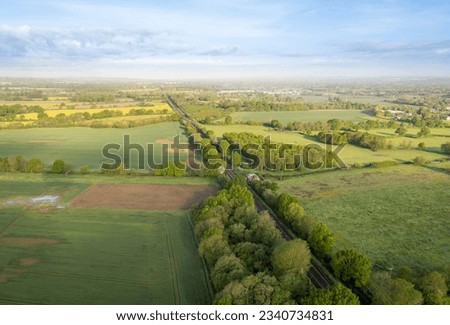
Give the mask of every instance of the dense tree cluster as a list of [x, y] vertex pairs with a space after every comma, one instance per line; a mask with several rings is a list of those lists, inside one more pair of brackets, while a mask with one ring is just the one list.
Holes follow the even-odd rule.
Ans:
[[449, 142], [442, 144], [441, 147], [442, 152], [447, 153], [445, 154], [450, 154], [450, 142]]
[[[297, 239], [290, 241], [283, 241], [268, 213], [258, 213], [255, 209], [251, 192], [244, 186], [245, 181], [239, 177], [232, 182], [228, 182], [223, 190], [204, 201], [202, 205], [194, 211], [195, 232], [199, 242], [199, 252], [206, 262], [216, 294], [214, 302], [218, 304], [286, 304], [301, 303], [305, 301], [320, 304], [331, 301], [337, 304], [358, 303], [358, 298], [349, 290], [340, 286], [324, 291], [313, 288], [310, 281], [306, 275], [310, 265], [311, 252], [307, 243], [301, 239]], [[285, 205], [294, 207], [292, 198], [284, 196], [280, 201], [280, 209], [285, 210]], [[269, 184], [267, 188], [275, 188]]]
[[0, 172], [5, 172], [36, 173], [40, 173], [44, 171], [44, 166], [42, 162], [37, 158], [33, 158], [28, 161], [22, 156], [10, 156], [8, 157], [0, 157]]
[[31, 113], [35, 113], [42, 114], [44, 113], [44, 109], [42, 107], [34, 105], [32, 106], [23, 105], [19, 104], [14, 104], [12, 105], [0, 105], [0, 121], [12, 121], [20, 119], [20, 116], [24, 114]]
[[385, 149], [388, 147], [387, 140], [383, 137], [371, 134], [358, 132], [344, 132], [347, 138], [349, 143], [361, 147], [370, 149], [374, 151]]

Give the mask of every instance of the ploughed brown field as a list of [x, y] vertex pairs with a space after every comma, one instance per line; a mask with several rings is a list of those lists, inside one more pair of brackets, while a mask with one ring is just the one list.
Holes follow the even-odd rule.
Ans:
[[142, 184], [95, 184], [74, 198], [72, 202], [72, 207], [87, 208], [107, 208], [157, 210], [168, 211], [190, 209], [208, 197], [215, 194], [219, 188], [213, 185], [164, 185]]

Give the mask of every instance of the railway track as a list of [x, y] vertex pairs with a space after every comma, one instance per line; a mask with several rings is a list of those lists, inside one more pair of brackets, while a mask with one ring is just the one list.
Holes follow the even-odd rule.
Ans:
[[[283, 238], [288, 241], [296, 238], [296, 236], [280, 221], [276, 215], [265, 203], [260, 196], [255, 193], [250, 187], [247, 188], [252, 192], [256, 208], [257, 208], [258, 212], [267, 211], [275, 223], [275, 225], [279, 230]], [[316, 257], [312, 256], [310, 268], [308, 272], [308, 276], [314, 286], [321, 289], [326, 288], [334, 284], [334, 280], [323, 274], [320, 263]], [[204, 137], [206, 137], [206, 135], [196, 122], [192, 120], [190, 116], [169, 97], [167, 99], [168, 104], [181, 116], [190, 123], [193, 128]], [[236, 175], [235, 171], [228, 165], [224, 173], [232, 180]]]
[[[258, 212], [267, 211], [275, 223], [283, 238], [288, 241], [296, 238], [296, 236], [280, 221], [276, 215], [265, 203], [260, 196], [255, 193], [251, 188], [249, 188], [253, 195], [254, 201]], [[316, 288], [326, 288], [333, 285], [334, 281], [330, 279], [321, 272], [320, 267], [320, 262], [313, 256], [311, 260], [311, 264], [310, 268], [308, 272], [308, 276], [311, 281]], [[231, 180], [237, 175], [234, 171], [230, 169], [226, 169], [225, 173]]]

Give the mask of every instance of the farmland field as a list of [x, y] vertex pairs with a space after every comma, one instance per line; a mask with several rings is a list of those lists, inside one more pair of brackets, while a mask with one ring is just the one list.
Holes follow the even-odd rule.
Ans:
[[[197, 252], [196, 243], [191, 227], [189, 210], [158, 210], [95, 208], [76, 208], [71, 205], [72, 200], [98, 180], [119, 182], [121, 177], [68, 177], [52, 175], [20, 175], [2, 174], [0, 178], [2, 186], [0, 190], [0, 303], [36, 304], [210, 304], [210, 294], [203, 264]], [[29, 198], [59, 195], [57, 202], [33, 204]], [[212, 184], [210, 179], [185, 179], [184, 183], [191, 183], [202, 186]], [[127, 184], [142, 183], [142, 178], [127, 178]], [[165, 182], [166, 178], [156, 178], [161, 182]], [[194, 186], [193, 190], [203, 188]]]
[[106, 108], [95, 108], [73, 109], [49, 109], [44, 112], [50, 117], [54, 117], [59, 114], [72, 115], [78, 113], [83, 113], [87, 112], [91, 114], [99, 113], [107, 109], [113, 111], [119, 111], [124, 114], [128, 114], [132, 109], [138, 110], [136, 109], [141, 109], [152, 110], [155, 112], [160, 112], [166, 109], [169, 113], [172, 109], [167, 103], [156, 103], [152, 106], [144, 107], [133, 106], [129, 106], [119, 107], [121, 106]]
[[[176, 135], [181, 134], [181, 141], [188, 142], [183, 135], [179, 123], [173, 123], [167, 122], [141, 127], [126, 129], [113, 129], [81, 128], [77, 127], [69, 128], [50, 128], [15, 130], [0, 130], [0, 156], [23, 155], [26, 159], [35, 158], [40, 158], [47, 166], [57, 159], [63, 159], [67, 163], [76, 168], [86, 165], [90, 168], [95, 169], [99, 169], [104, 159], [102, 156], [102, 147], [109, 143], [115, 143], [123, 145], [123, 135], [130, 135], [130, 142], [140, 144], [146, 148], [147, 144], [154, 143], [154, 158], [156, 162], [160, 162], [163, 155], [161, 142], [172, 140]], [[131, 167], [137, 167], [137, 158], [133, 155], [136, 151], [135, 149], [131, 157]]]
[[319, 110], [315, 111], [296, 111], [258, 112], [244, 112], [232, 113], [231, 115], [235, 121], [246, 121], [253, 120], [265, 122], [269, 122], [272, 120], [277, 120], [285, 125], [289, 122], [300, 121], [304, 122], [325, 121], [332, 119], [350, 120], [352, 121], [359, 122], [371, 119], [374, 119], [374, 117], [364, 113], [363, 111], [357, 110], [326, 110], [322, 111]]
[[280, 182], [281, 189], [296, 195], [300, 198], [307, 214], [311, 214], [327, 224], [336, 235], [338, 249], [354, 247], [368, 254], [372, 261], [388, 267], [408, 266], [416, 270], [433, 270], [448, 266], [450, 258], [450, 244], [448, 240], [450, 207], [446, 202], [450, 202], [450, 174], [431, 168], [403, 165], [384, 169], [352, 169], [293, 178]]
[[[120, 110], [124, 113], [128, 113], [132, 109], [151, 109], [155, 111], [161, 111], [165, 109], [171, 111], [170, 106], [165, 102], [160, 102], [156, 101], [146, 104], [150, 104], [153, 106], [144, 106], [146, 107], [136, 106], [136, 101], [115, 103], [96, 103], [96, 108], [91, 108], [92, 103], [86, 102], [71, 102], [66, 98], [51, 98], [47, 101], [42, 100], [14, 101], [8, 101], [0, 100], [0, 105], [6, 105], [17, 104], [27, 106], [39, 106], [50, 112], [55, 111], [59, 111], [59, 113], [75, 112], [82, 113], [86, 111], [92, 113], [100, 112], [107, 109], [112, 110]], [[61, 103], [68, 106], [70, 105], [75, 107], [75, 109], [61, 109]]]
[[417, 127], [407, 127], [407, 133], [403, 136], [398, 136], [395, 132], [396, 129], [375, 129], [368, 131], [369, 133], [385, 137], [392, 142], [394, 146], [398, 146], [403, 143], [407, 143], [411, 142], [412, 145], [416, 147], [420, 143], [424, 143], [426, 148], [433, 151], [440, 151], [441, 144], [448, 142], [450, 142], [450, 128], [430, 128], [430, 135], [426, 137], [417, 137], [417, 133], [421, 130]]

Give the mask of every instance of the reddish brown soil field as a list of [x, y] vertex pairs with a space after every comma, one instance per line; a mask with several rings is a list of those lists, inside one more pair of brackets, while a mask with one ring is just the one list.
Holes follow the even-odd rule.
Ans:
[[132, 209], [138, 209], [168, 211], [174, 210], [189, 209], [217, 192], [218, 188], [212, 185], [167, 185], [133, 184], [96, 184], [74, 198], [72, 202], [72, 207], [89, 208], [109, 208]]

